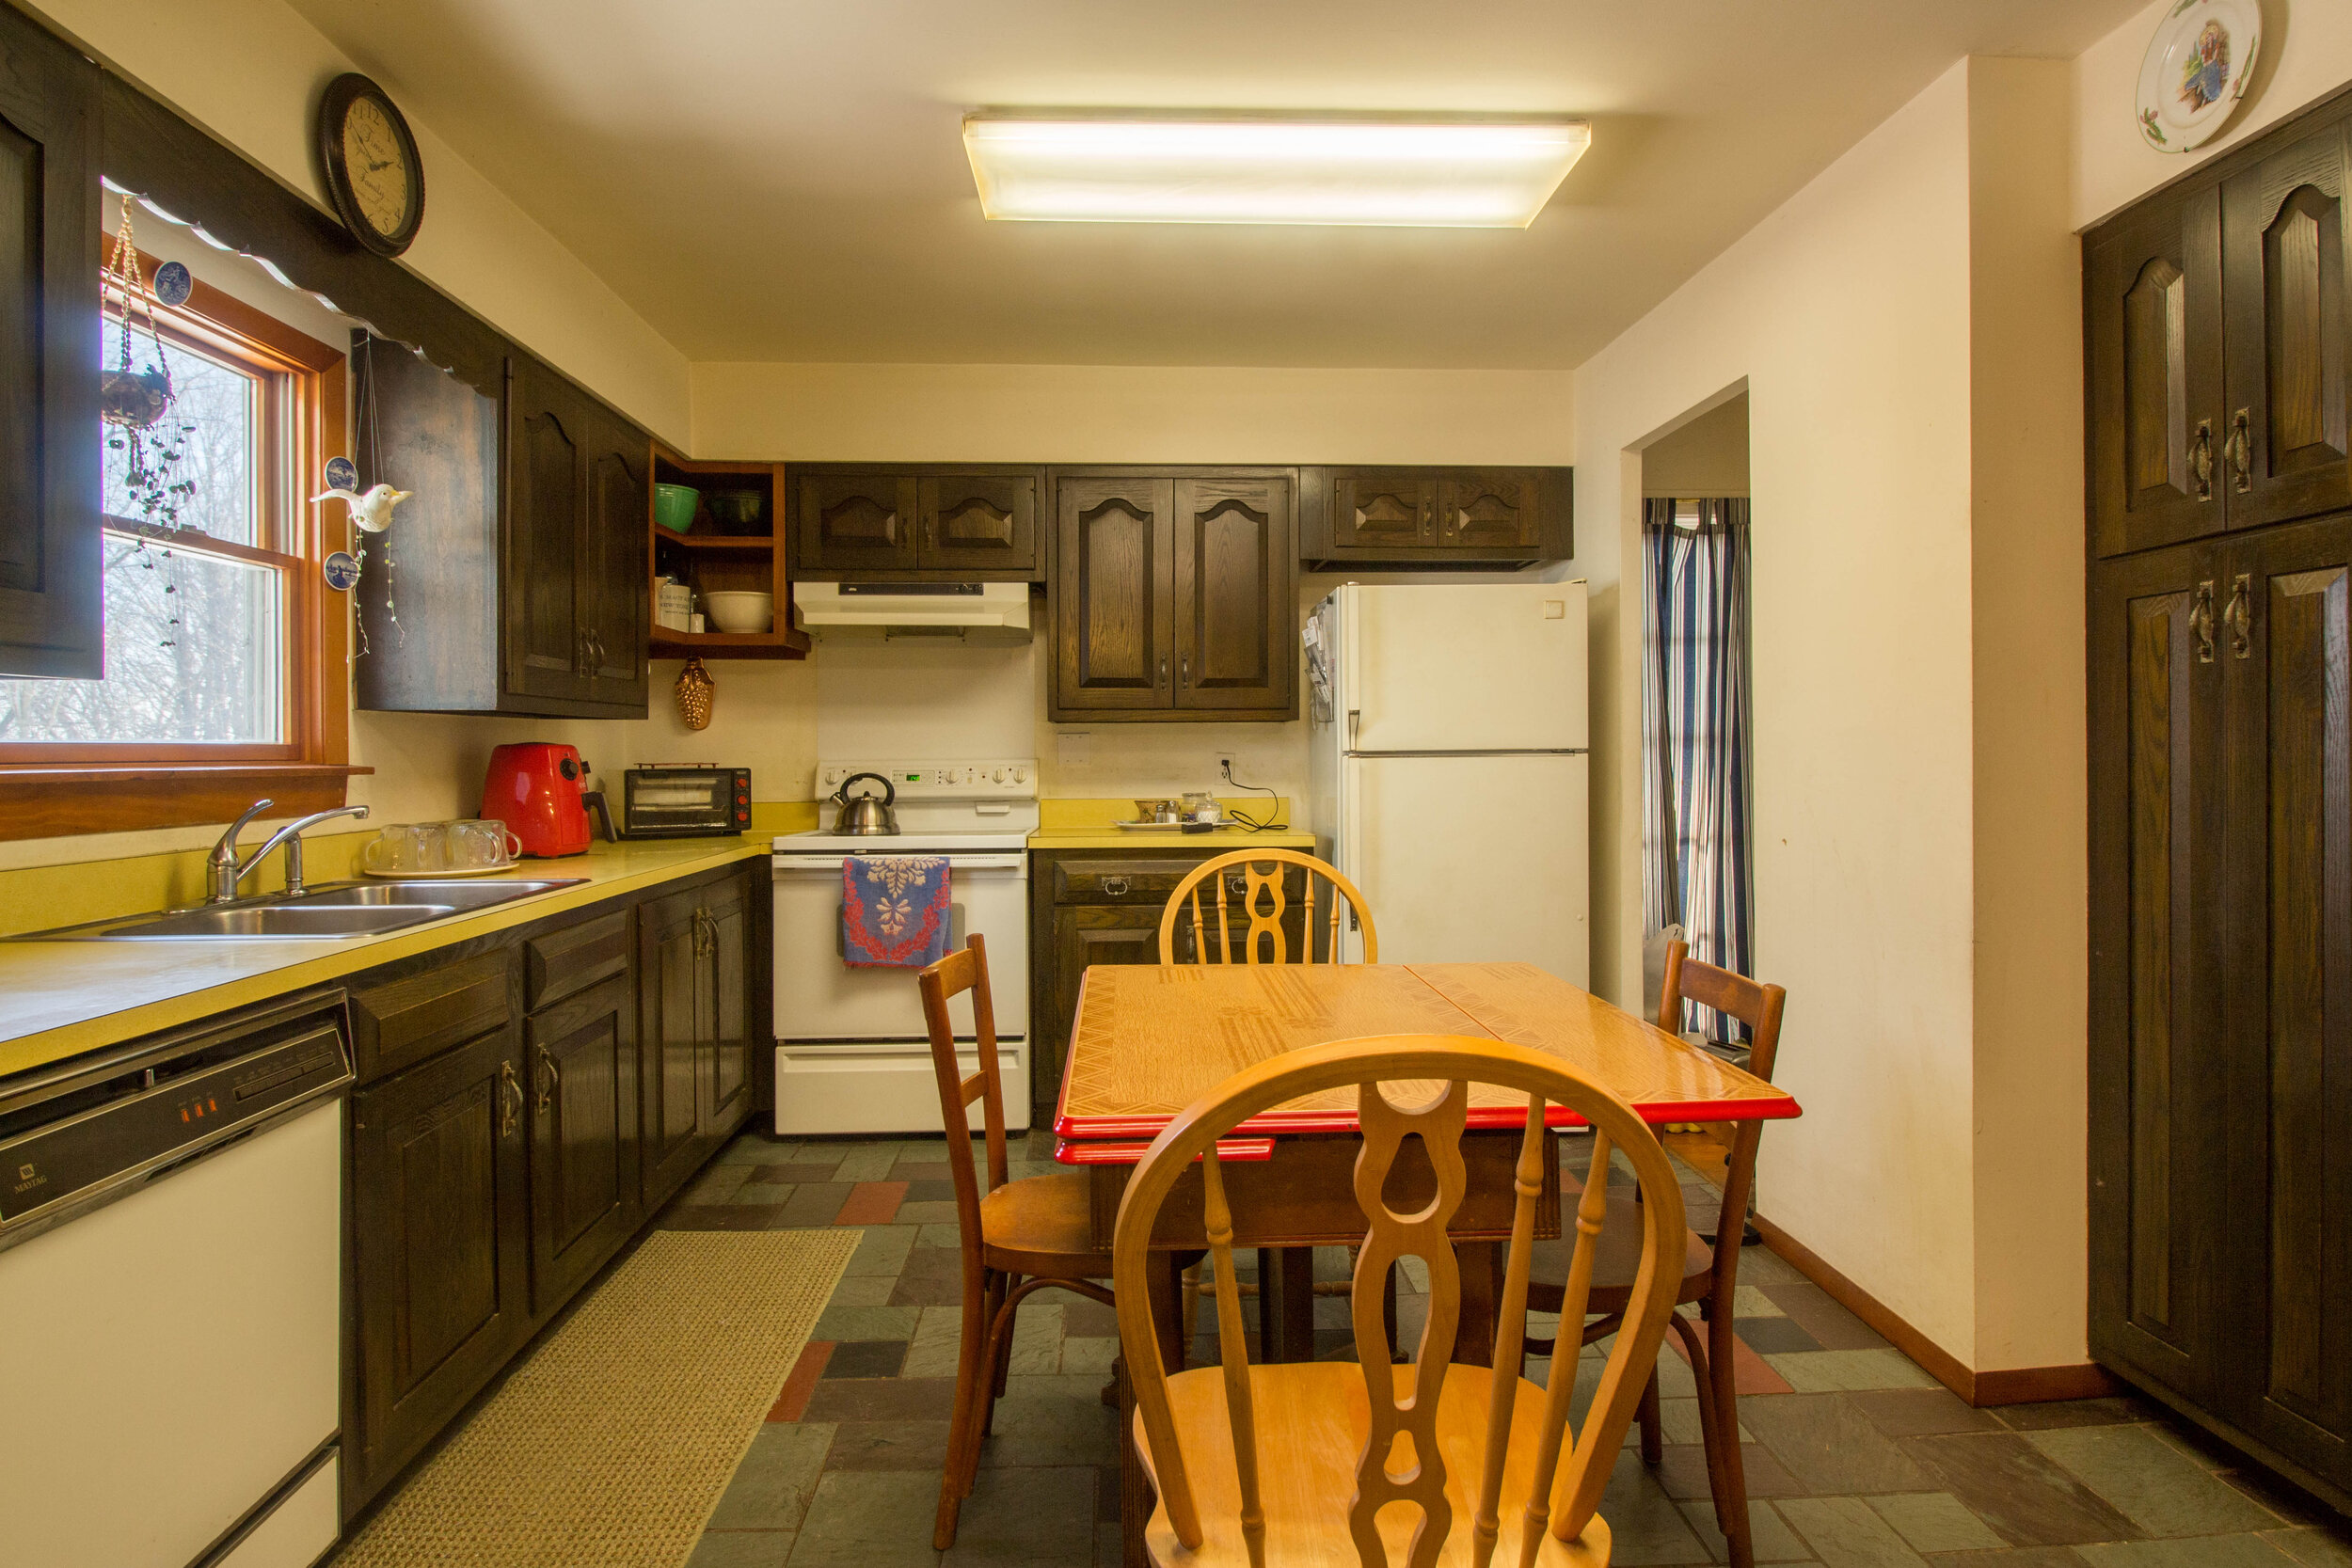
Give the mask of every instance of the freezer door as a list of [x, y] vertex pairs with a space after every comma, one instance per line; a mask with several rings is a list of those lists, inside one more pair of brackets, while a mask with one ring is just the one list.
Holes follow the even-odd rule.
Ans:
[[[1344, 763], [1341, 866], [1366, 895], [1375, 923], [1381, 963], [1525, 960], [1583, 989], [1589, 982], [1588, 759], [1582, 755], [1356, 757]], [[1361, 959], [1360, 938], [1353, 938], [1349, 957]]]
[[1473, 584], [1352, 585], [1343, 591], [1340, 716], [1352, 752], [1581, 750], [1588, 746], [1586, 585], [1580, 581]]

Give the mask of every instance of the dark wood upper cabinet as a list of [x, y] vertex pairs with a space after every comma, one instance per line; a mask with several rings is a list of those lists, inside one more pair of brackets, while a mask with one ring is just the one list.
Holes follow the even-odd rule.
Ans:
[[639, 1211], [637, 1155], [637, 1053], [635, 998], [627, 974], [614, 976], [531, 1018], [527, 1026], [532, 1110], [530, 1126], [533, 1312], [543, 1316], [560, 1305], [628, 1238]]
[[2352, 505], [2352, 441], [2347, 438], [2347, 390], [2352, 390], [2352, 323], [2346, 319], [2346, 124], [2340, 122], [2312, 129], [2232, 176], [2221, 188], [2228, 409], [2223, 467], [2233, 529], [2287, 520]]
[[815, 580], [881, 578], [913, 581], [1038, 580], [1044, 575], [1039, 521], [1045, 485], [1044, 469], [1025, 466], [918, 464], [872, 467], [824, 464], [789, 466], [795, 575]]
[[502, 405], [395, 344], [371, 341], [355, 334], [354, 356], [363, 386], [358, 452], [363, 486], [383, 478], [412, 491], [389, 537], [389, 572], [380, 571], [375, 556], [357, 591], [367, 648], [357, 660], [359, 705], [369, 709], [642, 719], [647, 710], [650, 602], [646, 542], [652, 445], [643, 432], [534, 359], [513, 358]]
[[0, 675], [96, 678], [103, 673], [99, 412], [101, 214], [97, 116], [101, 76], [97, 66], [16, 11], [0, 9], [0, 384], [8, 388], [8, 417], [0, 422]]
[[1573, 473], [1567, 467], [1306, 467], [1298, 473], [1300, 553], [1311, 563], [1377, 565], [1431, 569], [1509, 568], [1572, 556]]
[[1297, 651], [1295, 634], [1297, 560], [1293, 482], [1287, 475], [1240, 479], [1186, 478], [1175, 482], [1174, 596], [1176, 669], [1175, 706], [1223, 713], [1240, 710], [1294, 714]]
[[1283, 719], [1296, 716], [1295, 599], [1297, 566], [1295, 482], [1290, 469], [1203, 468], [1173, 470], [1057, 470], [1053, 481], [1056, 530], [1051, 594], [1054, 641], [1050, 716], [1063, 719]]
[[2090, 411], [2090, 529], [2098, 554], [2111, 555], [2219, 531], [2226, 526], [2221, 444], [2226, 433], [2222, 406], [2220, 209], [2217, 188], [2208, 185], [2155, 203], [2098, 231], [2086, 247], [2085, 304]]
[[1051, 705], [1055, 715], [1162, 709], [1173, 705], [1174, 481], [1161, 477], [1057, 477], [1055, 483], [1056, 534], [1051, 621], [1054, 638]]

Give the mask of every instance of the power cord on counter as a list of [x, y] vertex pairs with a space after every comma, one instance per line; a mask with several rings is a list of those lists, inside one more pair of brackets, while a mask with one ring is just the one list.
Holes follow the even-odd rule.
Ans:
[[[1232, 810], [1228, 813], [1231, 818], [1250, 832], [1287, 831], [1287, 824], [1253, 816], [1239, 810]], [[1244, 784], [1233, 777], [1230, 761], [1220, 763], [1220, 772], [1225, 783], [1236, 788], [1266, 794], [1279, 803], [1280, 798], [1278, 793], [1270, 788]]]

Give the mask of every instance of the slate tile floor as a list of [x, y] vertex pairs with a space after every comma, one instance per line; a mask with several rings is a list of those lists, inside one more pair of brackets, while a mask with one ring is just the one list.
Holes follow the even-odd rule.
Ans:
[[[2133, 1398], [1973, 1411], [1772, 1253], [1746, 1248], [1738, 1307], [1743, 1447], [1758, 1560], [1853, 1568], [2352, 1568], [2352, 1532], [2339, 1520]], [[850, 1225], [866, 1231], [846, 1275], [713, 1516], [690, 1568], [933, 1568], [944, 1560], [929, 1544], [953, 1390], [960, 1281], [948, 1151], [940, 1138], [776, 1141], [753, 1132], [726, 1148], [660, 1221], [665, 1229], [749, 1229]], [[1118, 1568], [1116, 1416], [1099, 1399], [1117, 1344], [1109, 1308], [1049, 1291], [1023, 1310], [1007, 1390], [946, 1568], [983, 1563]], [[1623, 1568], [1724, 1561], [1708, 1496], [1691, 1372], [1671, 1352], [1663, 1356], [1664, 1463], [1653, 1472], [1626, 1451], [1603, 1505]], [[1348, 1354], [1343, 1299], [1317, 1302], [1322, 1354]], [[1014, 1176], [1050, 1171], [1043, 1138], [1015, 1148]], [[1417, 1335], [1423, 1300], [1408, 1289], [1400, 1295], [1400, 1330]], [[1708, 1188], [1685, 1169], [1692, 1212], [1712, 1212]], [[1318, 1255], [1319, 1277], [1344, 1277], [1344, 1251]], [[1199, 1358], [1214, 1358], [1212, 1314], [1202, 1313]]]

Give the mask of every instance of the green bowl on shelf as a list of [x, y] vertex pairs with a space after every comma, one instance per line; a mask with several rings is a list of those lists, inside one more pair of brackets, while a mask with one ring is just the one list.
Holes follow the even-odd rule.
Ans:
[[657, 483], [654, 486], [654, 519], [661, 526], [680, 535], [688, 532], [693, 521], [699, 499], [698, 492], [690, 486]]

